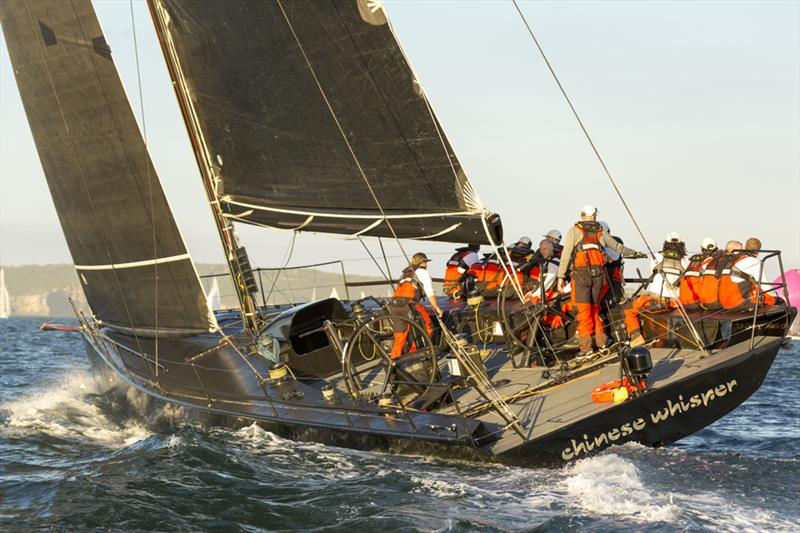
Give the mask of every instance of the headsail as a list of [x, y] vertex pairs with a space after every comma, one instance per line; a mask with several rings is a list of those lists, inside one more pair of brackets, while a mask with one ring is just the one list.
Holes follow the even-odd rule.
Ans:
[[353, 235], [394, 236], [383, 218], [385, 214], [397, 236], [460, 242], [487, 242], [482, 219], [485, 214], [384, 16], [382, 2], [363, 0], [315, 1], [308, 0], [230, 1], [149, 0], [157, 29], [178, 89], [188, 91], [192, 119], [198, 122], [205, 148], [216, 166], [223, 209], [236, 221], [279, 228]]
[[109, 326], [145, 336], [189, 335], [216, 327], [200, 283], [151, 162], [90, 0], [10, 0], [0, 3], [0, 19], [22, 100], [62, 228], [84, 291], [95, 316]]

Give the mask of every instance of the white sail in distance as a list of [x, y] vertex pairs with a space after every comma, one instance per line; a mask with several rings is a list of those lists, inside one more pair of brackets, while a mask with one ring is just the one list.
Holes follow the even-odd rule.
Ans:
[[4, 319], [9, 317], [11, 313], [10, 297], [7, 289], [5, 283], [5, 278], [4, 269], [0, 268], [0, 319]]

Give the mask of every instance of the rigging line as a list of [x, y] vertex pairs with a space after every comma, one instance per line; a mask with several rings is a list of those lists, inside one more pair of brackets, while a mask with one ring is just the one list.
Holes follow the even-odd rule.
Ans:
[[281, 0], [277, 0], [277, 3], [289, 28], [301, 54], [318, 89], [349, 151], [351, 156], [375, 203], [404, 256], [409, 260], [408, 255], [386, 214], [349, 140], [340, 122], [314, 69], [284, 8]]
[[[344, 27], [353, 46], [357, 51], [362, 64], [363, 65], [375, 91], [380, 97], [389, 113], [396, 128], [402, 138], [409, 153], [416, 164], [421, 175], [427, 177], [424, 169], [417, 153], [412, 149], [410, 140], [405, 134], [401, 126], [397, 115], [390, 105], [384, 93], [380, 90], [377, 82], [374, 77], [373, 72], [361, 49], [358, 45], [344, 18], [340, 8], [342, 3], [333, 2], [332, 5]], [[435, 191], [433, 186], [429, 180], [426, 180], [429, 192], [434, 196]]]
[[527, 30], [544, 61], [548, 69], [565, 99], [593, 151], [621, 202], [626, 210], [636, 229], [650, 253], [651, 258], [655, 259], [655, 255], [649, 243], [616, 183], [604, 160], [598, 150], [583, 122], [556, 73], [539, 42], [535, 36], [532, 29], [520, 8], [516, 0], [511, 0]]
[[[152, 173], [150, 167], [148, 153], [148, 141], [146, 125], [146, 121], [139, 54], [134, 11], [133, 0], [129, 0], [130, 11], [138, 87], [144, 149], [144, 161], [147, 174], [148, 194], [149, 198], [153, 245], [153, 257], [158, 257], [158, 243], [155, 218], [155, 213], [152, 182]], [[159, 341], [159, 285], [158, 262], [154, 262], [154, 305], [155, 339], [154, 343], [155, 359], [155, 367], [156, 377], [158, 377]]]
[[[69, 137], [73, 152], [77, 155], [78, 151], [70, 131], [62, 105], [56, 89], [46, 52], [40, 41], [35, 39], [39, 47], [50, 84], [66, 132]], [[108, 241], [99, 222], [99, 216], [93, 199], [90, 192], [83, 167], [80, 163], [80, 158], [76, 158], [81, 180], [95, 221], [95, 225], [100, 234], [102, 243], [109, 260], [113, 265], [113, 258], [108, 245]], [[139, 349], [143, 351], [142, 346], [130, 313], [117, 271], [112, 268], [117, 288], [118, 288], [125, 311]], [[37, 26], [32, 15], [29, 2], [25, 0], [26, 13], [35, 34]], [[74, 4], [72, 2], [73, 13], [83, 36], [86, 42], [86, 36], [80, 23]], [[95, 72], [99, 81], [99, 74], [95, 68]], [[93, 58], [89, 59], [94, 67]]]
[[392, 279], [392, 275], [385, 250], [383, 245], [382, 240], [379, 236], [378, 240], [384, 261], [389, 279], [391, 280]]
[[[611, 173], [591, 137], [561, 82], [534, 33], [516, 0], [511, 0], [514, 6], [558, 87], [565, 99], [581, 129], [614, 189], [647, 249], [651, 258], [655, 261], [656, 256], [630, 208], [624, 198]], [[678, 300], [679, 312], [693, 335], [697, 341], [699, 346], [702, 346], [702, 341], [684, 308], [682, 303]]]
[[[409, 257], [402, 243], [388, 219], [378, 198], [368, 179], [364, 170], [316, 74], [293, 26], [280, 0], [276, 1], [287, 23], [297, 45], [328, 109], [362, 177], [380, 212], [406, 260], [410, 263]], [[502, 401], [499, 394], [488, 379], [479, 380], [479, 390], [493, 397], [499, 415], [512, 425], [522, 435], [521, 425], [518, 419]], [[470, 360], [457, 346], [455, 336], [446, 327], [438, 313], [434, 313], [443, 333], [444, 337], [452, 349], [467, 366]], [[481, 217], [485, 223], [485, 217]]]
[[[445, 153], [456, 182], [462, 184], [462, 192], [468, 205], [471, 204], [475, 208], [486, 211], [481, 202], [478, 196], [477, 191], [471, 183], [466, 173], [452, 146], [446, 141], [445, 135], [441, 126], [436, 118], [435, 113], [425, 90], [418, 75], [411, 62], [392, 24], [384, 5], [383, 7], [384, 15], [386, 19], [388, 27], [394, 39], [410, 70], [419, 89], [440, 141]], [[454, 159], [457, 161], [463, 176], [463, 183], [460, 181], [458, 172], [455, 167]]]
[[291, 241], [287, 250], [285, 254], [285, 259], [282, 265], [278, 270], [273, 279], [272, 284], [268, 293], [265, 298], [264, 302], [268, 302], [275, 288], [280, 275], [291, 260], [293, 254], [296, 238], [299, 232], [293, 232]]
[[[361, 237], [359, 235], [358, 239], [372, 260], [379, 271], [386, 281], [388, 285], [393, 286], [393, 284], [390, 276], [385, 273], [378, 262], [373, 255]], [[388, 262], [387, 267], [388, 269]]]

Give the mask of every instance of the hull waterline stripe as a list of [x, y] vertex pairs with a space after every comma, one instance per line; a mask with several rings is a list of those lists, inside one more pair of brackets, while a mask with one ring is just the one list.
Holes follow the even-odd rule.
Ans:
[[75, 265], [75, 270], [101, 270], [122, 269], [133, 268], [180, 261], [190, 259], [189, 253], [163, 258], [133, 262], [101, 265]]

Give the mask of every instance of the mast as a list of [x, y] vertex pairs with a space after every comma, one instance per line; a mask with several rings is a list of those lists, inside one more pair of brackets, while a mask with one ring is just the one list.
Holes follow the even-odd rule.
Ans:
[[205, 141], [182, 69], [169, 32], [170, 17], [157, 0], [148, 0], [148, 5], [165, 59], [175, 90], [200, 171], [204, 188], [233, 282], [234, 287], [240, 306], [244, 328], [254, 336], [258, 334], [259, 326], [255, 300], [253, 296], [258, 289], [245, 248], [240, 243], [232, 222], [222, 210], [219, 194], [222, 184], [218, 169], [224, 164], [220, 157], [213, 159]]

